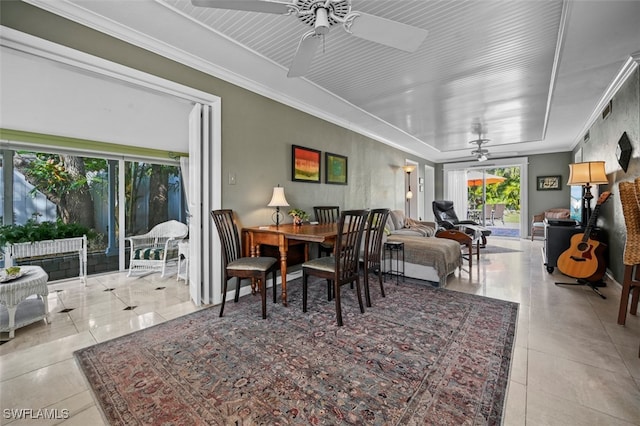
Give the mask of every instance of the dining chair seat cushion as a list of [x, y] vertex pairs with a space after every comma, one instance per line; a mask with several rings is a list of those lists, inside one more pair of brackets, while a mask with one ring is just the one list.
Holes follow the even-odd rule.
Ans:
[[277, 262], [277, 259], [270, 257], [242, 257], [244, 258], [239, 258], [231, 262], [227, 265], [227, 270], [244, 270], [263, 271], [267, 271], [273, 264]]
[[332, 257], [321, 257], [306, 262], [303, 264], [303, 268], [308, 268], [327, 272], [331, 272], [335, 271], [335, 259]]

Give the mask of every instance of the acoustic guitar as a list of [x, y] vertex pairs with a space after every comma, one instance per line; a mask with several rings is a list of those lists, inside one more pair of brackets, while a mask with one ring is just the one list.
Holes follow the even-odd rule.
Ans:
[[606, 265], [603, 258], [603, 253], [606, 247], [606, 245], [590, 238], [590, 234], [596, 222], [600, 207], [607, 201], [611, 194], [609, 191], [601, 193], [584, 233], [576, 234], [571, 237], [570, 247], [560, 255], [557, 261], [557, 268], [564, 274], [571, 277], [588, 281], [593, 282], [601, 280], [606, 270]]

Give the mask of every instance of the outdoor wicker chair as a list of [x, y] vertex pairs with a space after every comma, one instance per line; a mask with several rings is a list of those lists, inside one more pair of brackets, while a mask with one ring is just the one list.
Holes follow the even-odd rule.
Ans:
[[[624, 326], [626, 321], [627, 309], [633, 315], [637, 315], [637, 309], [640, 296], [640, 195], [640, 178], [636, 178], [635, 182], [620, 182], [618, 185], [620, 198], [623, 210], [623, 214], [627, 233], [623, 257], [624, 271], [621, 296], [617, 323]], [[629, 310], [629, 298], [631, 295], [631, 305]]]
[[130, 243], [130, 262], [128, 276], [135, 272], [161, 272], [161, 277], [164, 277], [167, 271], [166, 267], [169, 262], [178, 261], [178, 243], [189, 234], [187, 225], [174, 220], [172, 220], [155, 225], [148, 233], [141, 235], [126, 238]]

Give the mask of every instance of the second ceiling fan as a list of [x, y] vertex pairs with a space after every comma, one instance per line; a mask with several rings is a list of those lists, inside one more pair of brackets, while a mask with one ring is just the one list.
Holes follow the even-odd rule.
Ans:
[[303, 76], [307, 73], [324, 35], [329, 32], [329, 28], [340, 23], [346, 32], [360, 38], [408, 52], [415, 52], [428, 34], [426, 30], [366, 13], [351, 10], [351, 0], [292, 0], [287, 2], [279, 1], [255, 0], [191, 0], [195, 6], [234, 10], [290, 15], [298, 17], [303, 23], [313, 27], [313, 29], [304, 34], [301, 38], [287, 76], [292, 77]]

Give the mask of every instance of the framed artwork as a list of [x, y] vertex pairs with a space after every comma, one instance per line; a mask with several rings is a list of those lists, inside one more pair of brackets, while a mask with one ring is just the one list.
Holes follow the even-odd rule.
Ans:
[[561, 190], [561, 180], [562, 176], [558, 175], [554, 176], [537, 176], [537, 190]]
[[292, 145], [292, 180], [297, 181], [315, 183], [320, 183], [321, 175], [320, 166], [321, 168], [321, 151], [300, 146]]
[[325, 182], [328, 184], [334, 184], [347, 185], [348, 181], [348, 160], [346, 156], [326, 152], [325, 155]]

